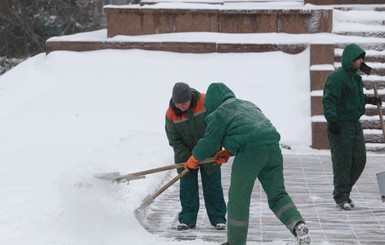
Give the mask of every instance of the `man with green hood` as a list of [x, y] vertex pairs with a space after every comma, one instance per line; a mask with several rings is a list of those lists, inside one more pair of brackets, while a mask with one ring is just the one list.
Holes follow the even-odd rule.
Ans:
[[360, 70], [369, 75], [371, 68], [364, 63], [365, 55], [365, 51], [356, 44], [350, 44], [345, 47], [342, 56], [342, 66], [337, 69], [328, 77], [324, 87], [323, 98], [323, 105], [324, 115], [328, 123], [327, 127], [333, 167], [334, 180], [334, 186], [333, 197], [338, 207], [345, 210], [349, 210], [354, 208], [354, 203], [350, 198], [350, 194], [353, 186], [356, 182], [364, 169], [366, 162], [366, 151], [364, 137], [362, 127], [359, 119], [364, 114], [365, 108], [365, 104], [371, 104], [376, 105], [381, 102], [381, 98], [369, 97], [364, 94], [362, 78], [359, 73]]
[[245, 245], [247, 241], [250, 201], [255, 180], [258, 178], [267, 195], [269, 207], [281, 221], [296, 238], [299, 244], [310, 244], [311, 239], [308, 233], [308, 228], [299, 212], [285, 189], [283, 171], [283, 157], [279, 145], [280, 135], [272, 124], [264, 115], [258, 107], [250, 102], [237, 99], [232, 91], [223, 83], [213, 83], [208, 87], [204, 104], [208, 113], [204, 137], [200, 139], [192, 151], [192, 155], [185, 164], [185, 168], [194, 169], [199, 168], [199, 162], [207, 158], [219, 147], [226, 148], [215, 155], [215, 162], [220, 163], [226, 163], [231, 154], [235, 156], [232, 167], [231, 180], [228, 197], [228, 204], [227, 241], [223, 244], [238, 245]]

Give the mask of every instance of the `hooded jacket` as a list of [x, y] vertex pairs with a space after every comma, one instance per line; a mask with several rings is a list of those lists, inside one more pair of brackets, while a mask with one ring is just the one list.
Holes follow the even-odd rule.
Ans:
[[206, 109], [209, 114], [206, 118], [206, 126], [204, 138], [200, 139], [197, 145], [193, 150], [193, 154], [196, 159], [201, 161], [209, 156], [219, 147], [225, 147], [233, 156], [245, 149], [262, 145], [271, 144], [279, 144], [280, 136], [270, 121], [268, 120], [257, 106], [250, 102], [242, 100], [236, 98], [233, 92], [223, 83], [212, 83], [208, 88], [204, 102]]
[[355, 44], [349, 44], [344, 50], [342, 56], [342, 67], [340, 67], [329, 76], [325, 84], [323, 96], [323, 106], [325, 119], [330, 122], [341, 122], [339, 121], [356, 122], [364, 114], [365, 106], [367, 102], [367, 97], [363, 92], [363, 84], [361, 76], [359, 74], [358, 69], [351, 68], [351, 64], [355, 59], [361, 55], [365, 56], [364, 50]]

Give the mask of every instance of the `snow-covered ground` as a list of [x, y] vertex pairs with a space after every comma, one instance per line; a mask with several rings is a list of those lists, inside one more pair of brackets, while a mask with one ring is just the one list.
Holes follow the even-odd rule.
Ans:
[[[178, 81], [188, 82], [192, 87], [204, 92], [211, 82], [225, 82], [239, 98], [250, 100], [258, 104], [282, 134], [282, 143], [297, 146], [309, 146], [311, 141], [308, 72], [308, 50], [298, 55], [290, 55], [279, 52], [243, 54], [184, 54], [135, 50], [127, 51], [106, 50], [90, 52], [54, 52], [47, 55], [41, 54], [29, 59], [0, 77], [0, 136], [0, 190], [2, 214], [0, 218], [0, 244], [128, 244], [154, 244], [154, 239], [161, 244], [176, 244], [150, 235], [135, 221], [132, 211], [140, 205], [142, 199], [153, 192], [158, 185], [162, 174], [133, 182], [129, 185], [113, 185], [93, 178], [94, 173], [117, 171], [127, 173], [173, 164], [173, 153], [164, 132], [164, 114], [169, 101], [173, 84]], [[190, 244], [204, 244], [201, 240]]]
[[[126, 185], [113, 185], [93, 178], [94, 173], [117, 171], [128, 173], [166, 165], [173, 164], [173, 153], [164, 133], [164, 114], [170, 98], [173, 84], [182, 80], [204, 93], [211, 82], [224, 82], [233, 90], [237, 97], [251, 101], [258, 105], [272, 121], [282, 136], [281, 143], [289, 145], [299, 152], [310, 152], [311, 134], [309, 67], [309, 49], [299, 54], [292, 55], [279, 52], [232, 54], [188, 54], [135, 50], [106, 50], [80, 53], [61, 51], [36, 55], [0, 77], [0, 240], [0, 244], [56, 245], [61, 244], [91, 245], [130, 244], [140, 245], [163, 244], [171, 245], [181, 243], [149, 234], [135, 219], [132, 211], [140, 205], [141, 200], [156, 189], [165, 173], [139, 180]], [[184, 244], [201, 245], [214, 243], [198, 240], [182, 242]]]

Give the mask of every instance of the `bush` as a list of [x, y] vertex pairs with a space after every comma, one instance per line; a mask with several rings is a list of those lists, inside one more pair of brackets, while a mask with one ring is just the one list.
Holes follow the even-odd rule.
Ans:
[[20, 63], [26, 59], [22, 58], [12, 58], [0, 57], [0, 75], [4, 74], [4, 73]]
[[26, 58], [45, 51], [45, 41], [52, 36], [58, 36], [99, 29], [102, 24], [100, 18], [101, 14], [96, 12], [103, 3], [103, 0], [9, 0], [0, 0], [0, 56], [20, 58]]

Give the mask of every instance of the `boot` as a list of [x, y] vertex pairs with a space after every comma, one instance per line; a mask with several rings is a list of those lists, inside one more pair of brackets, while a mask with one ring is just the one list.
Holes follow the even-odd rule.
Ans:
[[195, 229], [196, 226], [192, 224], [190, 224], [180, 223], [179, 225], [178, 223], [177, 230], [182, 231], [182, 230]]
[[295, 235], [297, 242], [298, 245], [307, 245], [311, 243], [311, 239], [309, 233], [308, 235], [309, 231], [308, 226], [304, 223], [302, 222], [298, 222], [294, 229], [295, 233]]
[[343, 202], [338, 204], [337, 203], [337, 207], [341, 208], [343, 210], [351, 210], [352, 208], [350, 204], [346, 201]]

